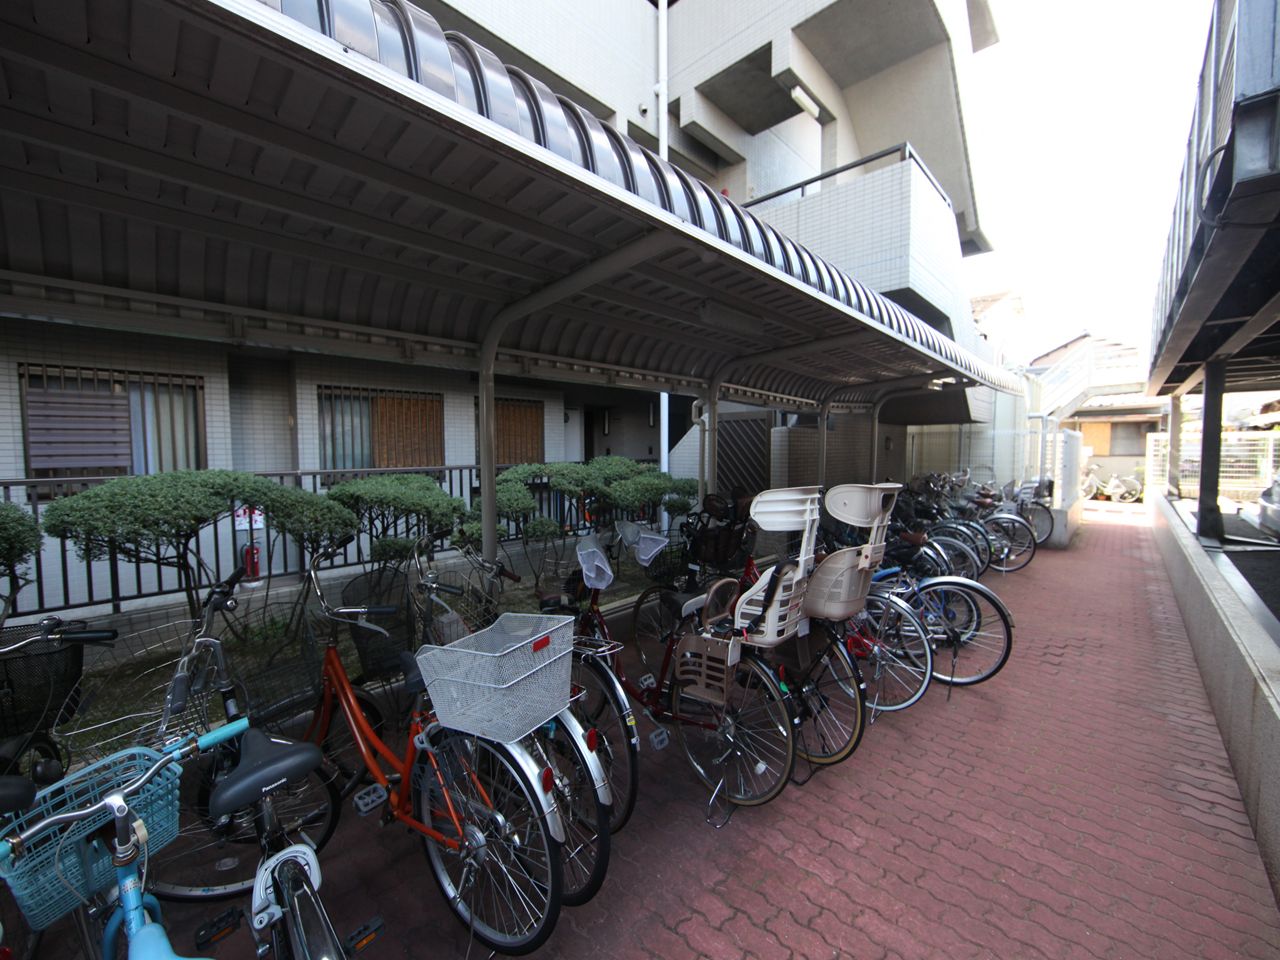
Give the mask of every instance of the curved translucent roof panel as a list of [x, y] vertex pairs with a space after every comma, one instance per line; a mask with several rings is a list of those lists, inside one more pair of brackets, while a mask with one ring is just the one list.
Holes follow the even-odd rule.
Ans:
[[936, 376], [1020, 392], [1019, 379], [981, 360], [707, 186], [462, 34], [443, 30], [428, 13], [399, 0], [16, 0], [0, 9], [0, 312], [288, 349], [304, 349], [474, 369], [488, 331], [499, 330], [499, 372], [700, 392], [711, 383], [813, 405], [833, 392]]

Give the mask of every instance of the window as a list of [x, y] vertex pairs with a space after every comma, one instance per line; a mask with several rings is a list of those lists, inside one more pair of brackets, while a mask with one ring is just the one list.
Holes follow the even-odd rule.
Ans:
[[441, 395], [397, 391], [321, 386], [318, 394], [322, 469], [329, 470], [438, 466], [443, 464], [443, 401]]
[[199, 377], [24, 364], [19, 367], [29, 476], [36, 478], [59, 478], [153, 473], [205, 467], [203, 380]]
[[1144, 456], [1146, 451], [1146, 435], [1158, 428], [1158, 424], [1147, 422], [1116, 422], [1111, 425], [1110, 454], [1116, 456]]
[[495, 404], [496, 426], [496, 464], [503, 465], [544, 462], [544, 414], [542, 401], [497, 399]]

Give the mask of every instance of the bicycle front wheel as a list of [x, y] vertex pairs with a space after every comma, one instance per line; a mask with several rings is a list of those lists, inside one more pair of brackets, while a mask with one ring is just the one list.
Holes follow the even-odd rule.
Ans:
[[424, 755], [414, 771], [417, 818], [447, 840], [457, 842], [457, 849], [428, 837], [423, 840], [431, 871], [453, 913], [481, 943], [493, 950], [517, 956], [539, 948], [550, 936], [560, 913], [562, 888], [561, 844], [550, 835], [534, 786], [511, 751], [524, 748], [494, 742], [447, 730], [433, 755]]
[[1043, 504], [1035, 501], [1025, 501], [1019, 505], [1019, 514], [1033, 527], [1036, 543], [1041, 546], [1049, 539], [1053, 532], [1055, 523], [1052, 510]]
[[663, 595], [671, 592], [666, 587], [652, 586], [643, 591], [635, 602], [633, 609], [633, 633], [635, 649], [646, 671], [656, 678], [660, 675], [668, 639], [677, 627], [679, 618]]
[[860, 664], [867, 689], [866, 697], [868, 708], [872, 713], [903, 710], [917, 702], [928, 687], [934, 668], [932, 648], [926, 627], [908, 604], [894, 596], [870, 593], [862, 612], [850, 621], [847, 642], [856, 662]]
[[941, 682], [954, 685], [973, 685], [989, 679], [999, 672], [1008, 660], [1012, 647], [1012, 626], [1005, 611], [983, 592], [950, 582], [939, 584], [923, 584], [916, 589], [911, 603], [927, 630], [934, 648], [933, 677]]
[[634, 809], [638, 791], [639, 742], [635, 717], [612, 671], [596, 656], [575, 652], [572, 667], [572, 686], [577, 698], [572, 701], [571, 708], [585, 728], [596, 730], [598, 738], [597, 754], [605, 768], [612, 796], [610, 812], [610, 830], [615, 833], [625, 825]]
[[991, 566], [998, 571], [1008, 573], [1021, 569], [1031, 562], [1036, 552], [1036, 543], [1034, 531], [1030, 524], [1019, 516], [1011, 514], [996, 514], [985, 518], [984, 523], [997, 547], [993, 552]]
[[863, 677], [842, 644], [823, 626], [816, 626], [808, 642], [822, 645], [811, 663], [793, 678], [788, 674], [794, 704], [800, 720], [795, 751], [801, 758], [818, 765], [835, 764], [849, 757], [860, 743], [865, 727], [865, 705]]
[[796, 752], [791, 712], [775, 674], [754, 654], [744, 653], [737, 665], [723, 705], [692, 697], [685, 687], [673, 687], [672, 706], [677, 734], [696, 775], [710, 788], [719, 790], [724, 799], [739, 805], [759, 805], [773, 799], [784, 789], [792, 771]]

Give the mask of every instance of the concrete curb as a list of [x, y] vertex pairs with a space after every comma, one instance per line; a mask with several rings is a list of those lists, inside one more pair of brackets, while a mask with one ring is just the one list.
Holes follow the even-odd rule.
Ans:
[[1149, 494], [1147, 499], [1156, 537], [1192, 647], [1203, 682], [1221, 734], [1275, 895], [1280, 902], [1280, 648], [1274, 638], [1263, 628], [1165, 497]]

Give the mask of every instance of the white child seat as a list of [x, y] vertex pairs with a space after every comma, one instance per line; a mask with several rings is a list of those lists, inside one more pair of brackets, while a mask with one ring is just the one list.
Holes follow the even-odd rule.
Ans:
[[[745, 642], [764, 647], [776, 646], [794, 634], [807, 632], [808, 620], [803, 611], [803, 601], [809, 573], [812, 569], [820, 511], [821, 491], [818, 486], [769, 489], [757, 495], [751, 504], [750, 515], [761, 530], [775, 532], [801, 532], [800, 550], [795, 564], [783, 564], [781, 569], [772, 566], [763, 571], [759, 580], [741, 594], [735, 607], [734, 624], [739, 631], [746, 630]], [[776, 572], [779, 581], [771, 601], [765, 610], [765, 599]]]

